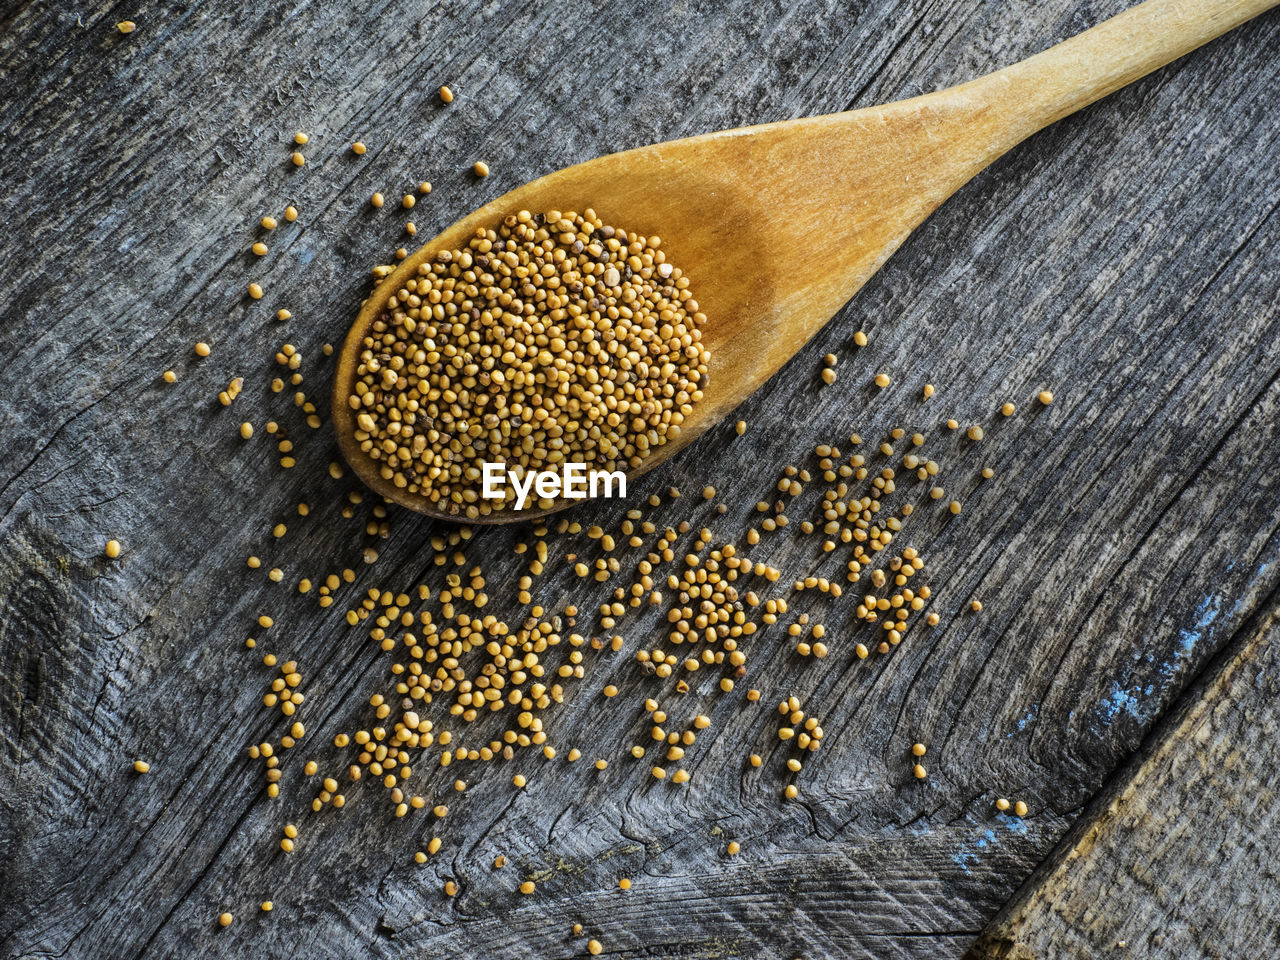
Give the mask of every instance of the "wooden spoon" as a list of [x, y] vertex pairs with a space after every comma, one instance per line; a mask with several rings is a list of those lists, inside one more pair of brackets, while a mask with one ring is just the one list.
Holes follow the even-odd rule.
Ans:
[[[703, 333], [711, 354], [710, 383], [678, 439], [655, 450], [631, 477], [655, 468], [733, 410], [772, 375], [832, 317], [937, 206], [987, 165], [1031, 134], [1191, 51], [1280, 2], [1276, 0], [1149, 0], [1033, 57], [962, 85], [887, 105], [708, 134], [625, 151], [563, 169], [515, 189], [458, 221], [401, 263], [367, 299], [345, 341], [334, 380], [333, 415], [340, 447], [357, 474], [375, 491], [413, 510], [454, 520], [465, 519], [438, 511], [427, 498], [395, 487], [359, 449], [349, 402], [363, 339], [390, 295], [439, 250], [463, 247], [478, 227], [491, 227], [512, 211], [594, 209], [605, 222], [648, 235], [660, 235], [669, 260], [685, 271], [708, 319]], [[466, 522], [509, 522], [535, 518], [581, 501], [560, 501], [550, 510], [508, 511]]]

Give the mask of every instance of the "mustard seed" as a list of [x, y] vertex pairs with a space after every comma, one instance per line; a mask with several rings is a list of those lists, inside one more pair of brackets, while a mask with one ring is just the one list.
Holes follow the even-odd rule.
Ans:
[[959, 500], [952, 500], [949, 506], [950, 512], [954, 515], [960, 514], [962, 510], [962, 506]]
[[176, 382], [177, 376], [173, 370], [166, 370], [161, 377], [165, 382], [171, 384]]
[[1017, 801], [1014, 805], [1014, 814], [1020, 818], [1025, 817], [1028, 813], [1028, 806], [1022, 801]]
[[306, 159], [302, 153], [296, 151], [292, 153], [291, 158], [293, 164], [298, 167], [305, 165]]
[[442, 102], [446, 104], [452, 103], [454, 99], [454, 95], [451, 89], [447, 86], [441, 86], [439, 89], [439, 96]]
[[273, 901], [267, 900], [261, 903], [260, 907], [263, 912], [271, 912], [274, 907]]
[[298, 145], [306, 145], [309, 141], [309, 136], [304, 132], [300, 131], [294, 134], [294, 142]]
[[150, 764], [143, 760], [139, 759], [134, 761], [133, 768], [138, 774], [145, 774], [149, 772], [150, 768]]
[[197, 342], [194, 349], [197, 356], [203, 358], [207, 357], [211, 354], [211, 349], [208, 343], [202, 342]]
[[416, 199], [413, 194], [404, 194], [402, 200], [402, 205], [404, 209], [412, 209], [416, 203]]
[[526, 880], [520, 884], [519, 891], [525, 895], [530, 895], [535, 892], [535, 884], [531, 881]]
[[358, 156], [364, 155], [367, 151], [366, 145], [362, 141], [357, 141], [352, 144], [351, 149], [354, 154]]
[[428, 181], [421, 181], [418, 186], [418, 192], [423, 195], [430, 194], [432, 190], [432, 184]]
[[297, 220], [299, 214], [297, 208], [291, 205], [286, 207], [284, 214], [286, 221], [293, 222]]
[[1054, 401], [1054, 394], [1047, 390], [1040, 392], [1037, 397], [1040, 403], [1047, 406]]
[[115, 559], [120, 556], [122, 549], [121, 543], [115, 539], [109, 539], [106, 543], [104, 549], [105, 556], [110, 559]]
[[383, 194], [380, 192], [374, 192], [370, 199], [371, 205], [376, 208], [379, 208], [383, 207], [385, 200]]
[[1002, 797], [995, 800], [995, 805], [996, 809], [1002, 812], [1010, 809], [1010, 801], [1007, 799]]
[[277, 227], [277, 222], [275, 218], [265, 214], [260, 221], [262, 227], [269, 231], [273, 230]]
[[254, 254], [258, 256], [265, 256], [268, 252], [268, 248], [266, 244], [260, 241], [254, 243], [251, 249]]
[[935, 390], [932, 384], [926, 383], [923, 388], [923, 399], [926, 400], [934, 395]]
[[630, 889], [632, 884], [631, 879], [624, 877], [619, 879], [618, 885], [620, 889], [625, 891]]
[[821, 378], [826, 385], [830, 385], [834, 383], [837, 378], [836, 371], [832, 368], [826, 367], [821, 370]]
[[735, 856], [740, 852], [741, 848], [739, 843], [735, 841], [731, 841], [727, 846], [726, 853], [731, 856]]
[[261, 299], [264, 293], [263, 289], [260, 284], [255, 282], [248, 285], [248, 292], [249, 296], [254, 299]]
[[983, 606], [980, 600], [975, 599], [971, 601], [970, 607], [974, 612], [978, 612], [982, 610]]
[[973, 441], [981, 441], [984, 437], [984, 432], [981, 426], [975, 425], [968, 428], [967, 433], [968, 438]]
[[476, 176], [480, 178], [484, 178], [488, 176], [490, 171], [486, 162], [482, 161], [476, 161], [473, 165], [473, 171]]
[[744, 435], [747, 429], [747, 422], [744, 420], [738, 420], [735, 426], [735, 430], [738, 436]]
[[1001, 406], [1000, 411], [1006, 417], [1010, 416], [1015, 412], [1016, 408], [1015, 404], [1011, 402], [1006, 402]]
[[136, 29], [136, 22], [129, 20], [125, 20], [116, 24], [116, 28], [120, 34], [127, 35], [133, 33]]
[[927, 747], [922, 743], [916, 742], [911, 749], [912, 756], [920, 757], [925, 755], [927, 751]]
[[881, 372], [875, 376], [874, 381], [875, 385], [880, 388], [885, 388], [889, 386], [891, 382], [890, 376]]
[[854, 342], [858, 347], [866, 346], [868, 342], [868, 338], [865, 332], [861, 331], [856, 331], [853, 337]]
[[250, 422], [246, 421], [240, 425], [239, 431], [242, 438], [246, 440], [250, 439], [254, 434], [254, 430], [253, 426]]
[[587, 945], [588, 953], [594, 956], [600, 954], [603, 950], [603, 944], [598, 940], [593, 939], [589, 940]]
[[918, 779], [925, 779], [927, 776], [927, 770], [922, 764], [916, 764], [913, 768], [913, 775]]

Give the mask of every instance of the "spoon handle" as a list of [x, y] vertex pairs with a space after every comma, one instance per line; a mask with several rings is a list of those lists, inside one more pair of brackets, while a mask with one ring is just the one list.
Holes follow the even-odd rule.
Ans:
[[979, 108], [999, 144], [997, 150], [1001, 153], [1033, 133], [1131, 83], [1279, 4], [1280, 0], [1146, 0], [1132, 8], [1039, 54], [951, 90]]

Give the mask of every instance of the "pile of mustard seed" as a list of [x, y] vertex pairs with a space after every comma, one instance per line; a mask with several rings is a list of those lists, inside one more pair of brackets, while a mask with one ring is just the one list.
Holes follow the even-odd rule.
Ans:
[[440, 511], [471, 519], [504, 509], [516, 494], [506, 485], [503, 500], [481, 498], [482, 463], [499, 461], [518, 475], [580, 461], [595, 469], [626, 472], [639, 466], [652, 451], [677, 437], [707, 383], [709, 355], [700, 335], [705, 319], [682, 271], [667, 261], [659, 239], [607, 226], [589, 209], [584, 212], [513, 213], [495, 229], [480, 229], [463, 250], [443, 250], [394, 293], [366, 337], [349, 403], [357, 416], [355, 437], [362, 451], [377, 463], [382, 479], [427, 498]]

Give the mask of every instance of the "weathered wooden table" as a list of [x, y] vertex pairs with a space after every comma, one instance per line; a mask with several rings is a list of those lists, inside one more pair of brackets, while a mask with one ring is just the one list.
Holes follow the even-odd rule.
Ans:
[[[712, 711], [716, 733], [690, 750], [691, 784], [657, 783], [623, 751], [645, 734], [638, 702], [654, 688], [633, 657], [664, 634], [656, 608], [624, 624], [625, 651], [601, 660], [584, 688], [553, 714], [553, 743], [582, 746], [588, 760], [475, 763], [448, 819], [394, 817], [379, 787], [358, 785], [346, 809], [312, 814], [303, 757], [342, 769], [332, 736], [374, 723], [368, 697], [387, 688], [388, 656], [341, 616], [371, 585], [398, 591], [442, 578], [427, 539], [445, 527], [393, 510], [384, 539], [367, 502], [342, 518], [354, 482], [329, 478], [335, 442], [267, 386], [281, 342], [303, 350], [304, 389], [324, 412], [331, 366], [319, 346], [337, 340], [412, 216], [423, 238], [508, 187], [580, 158], [674, 136], [891, 100], [944, 86], [1018, 59], [1121, 10], [1125, 0], [823, 3], [339, 3], [204, 4], [143, 0], [135, 5], [13, 3], [0, 14], [0, 174], [6, 230], [0, 241], [0, 543], [0, 953], [16, 957], [583, 955], [590, 935], [616, 956], [910, 957], [1099, 955], [1264, 956], [1277, 953], [1275, 617], [1280, 606], [1280, 256], [1276, 244], [1280, 15], [1269, 14], [1027, 142], [954, 197], [795, 361], [744, 407], [745, 437], [726, 424], [632, 492], [716, 485], [725, 516], [695, 494], [652, 511], [738, 538], [782, 467], [855, 430], [876, 443], [895, 425], [927, 432], [964, 514], [922, 509], [901, 536], [924, 553], [939, 627], [913, 627], [893, 654], [856, 660], [853, 603], [806, 592], [791, 603], [827, 624], [830, 658], [798, 658], [780, 626], [758, 634], [746, 681], [765, 697], [668, 696], [672, 712]], [[286, 755], [280, 799], [270, 799], [247, 745], [281, 736], [288, 723], [260, 700], [273, 674], [257, 657], [268, 649], [302, 664], [306, 739]], [[827, 739], [799, 776], [800, 799], [784, 804], [774, 702], [792, 691], [823, 719]], [[465, 549], [485, 569], [495, 613], [514, 617], [509, 585], [528, 568], [529, 527], [479, 530]], [[578, 580], [555, 533], [539, 596], [591, 612], [612, 587]], [[788, 533], [765, 543], [789, 578], [822, 566], [815, 540]], [[326, 611], [294, 586], [348, 566], [357, 574]], [[258, 218], [290, 203], [302, 214], [267, 237], [267, 257], [248, 254]], [[367, 204], [375, 188], [396, 199], [423, 178], [436, 187], [411, 213]], [[263, 426], [274, 417], [291, 430], [299, 466], [284, 471]], [[600, 502], [572, 516], [616, 528], [623, 508]], [[948, 416], [987, 427], [980, 445], [940, 427]], [[906, 748], [927, 741], [929, 779], [914, 780]], [[262, 612], [277, 619], [252, 654], [242, 644]], [[246, 389], [228, 412], [214, 398], [238, 374]], [[303, 169], [288, 162], [296, 129], [311, 133]], [[423, 790], [447, 789], [447, 774], [422, 760]], [[843, 358], [833, 387], [816, 377], [827, 351]], [[277, 846], [285, 821], [304, 829], [294, 855]], [[998, 796], [1025, 800], [1025, 819], [995, 812]], [[411, 855], [439, 832], [443, 850], [421, 866]], [[867, 381], [883, 369], [895, 384], [875, 397]], [[433, 95], [447, 81], [459, 96], [447, 109]], [[108, 536], [125, 544], [119, 561], [102, 557]], [[241, 419], [260, 427], [249, 444], [235, 433]], [[494, 169], [483, 182], [468, 173], [477, 158]]]

